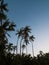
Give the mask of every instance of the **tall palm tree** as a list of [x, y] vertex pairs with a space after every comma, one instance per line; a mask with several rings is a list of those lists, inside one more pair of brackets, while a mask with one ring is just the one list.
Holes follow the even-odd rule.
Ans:
[[[7, 11], [8, 11], [7, 6], [7, 4], [4, 4], [4, 0], [0, 0], [0, 23], [1, 21], [0, 26], [0, 40], [1, 38], [3, 42], [3, 39], [7, 38], [6, 35], [6, 33], [9, 37], [10, 35], [6, 32], [11, 31], [13, 31], [15, 26], [16, 25], [12, 23], [8, 20], [10, 19], [6, 19], [7, 17], [8, 16], [4, 15], [6, 10]], [[5, 22], [4, 20], [5, 18]], [[3, 22], [3, 23], [2, 24], [2, 22]]]
[[[12, 22], [9, 21], [9, 19], [8, 20], [6, 15], [4, 16], [5, 11], [8, 11], [8, 9], [7, 9], [7, 4], [4, 3], [4, 0], [0, 0], [0, 22], [2, 23], [0, 24], [0, 32], [1, 34], [0, 35], [2, 35], [3, 36], [3, 34], [4, 34], [4, 37], [6, 33], [9, 36], [9, 34], [7, 33], [8, 31], [13, 31], [14, 30], [15, 24], [12, 23]], [[1, 21], [5, 19], [5, 21]], [[3, 23], [2, 22], [3, 22]], [[4, 32], [4, 33], [3, 33]]]
[[23, 38], [26, 45], [26, 55], [27, 53], [27, 46], [29, 42], [29, 33], [31, 33], [31, 29], [30, 26], [25, 26], [23, 30]]
[[14, 30], [15, 24], [12, 23], [14, 22], [11, 22], [8, 20], [6, 14], [5, 16], [5, 11], [8, 11], [7, 6], [6, 8], [7, 4], [4, 4], [4, 0], [0, 0], [0, 48], [2, 48], [4, 52], [5, 46], [5, 45], [7, 42], [7, 38], [6, 33], [9, 37], [10, 35], [7, 33], [10, 31], [14, 31], [15, 29]]
[[4, 49], [1, 51], [4, 51], [6, 43], [8, 43], [8, 41], [7, 34], [10, 38], [10, 35], [7, 33], [10, 31], [14, 31], [14, 24], [13, 24], [8, 21], [6, 21], [6, 23], [5, 21], [1, 27], [0, 25], [0, 45], [1, 47], [0, 48]]
[[29, 37], [30, 42], [31, 40], [32, 46], [32, 54], [34, 58], [34, 53], [33, 42], [35, 38], [33, 35]]
[[21, 53], [21, 43], [23, 38], [22, 34], [23, 30], [23, 28], [21, 28], [18, 30], [17, 31], [16, 35], [18, 36], [17, 41], [17, 53], [18, 51], [18, 42], [21, 37], [20, 44], [20, 55]]

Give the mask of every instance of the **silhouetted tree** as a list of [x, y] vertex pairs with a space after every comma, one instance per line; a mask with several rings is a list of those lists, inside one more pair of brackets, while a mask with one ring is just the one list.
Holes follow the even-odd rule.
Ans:
[[27, 53], [27, 46], [29, 43], [29, 33], [31, 33], [31, 29], [30, 26], [25, 26], [23, 30], [23, 36], [24, 42], [26, 45], [26, 55]]
[[9, 36], [11, 36], [7, 33], [10, 31], [14, 31], [15, 29], [14, 30], [15, 24], [12, 22], [10, 22], [5, 13], [7, 13], [5, 12], [9, 10], [6, 8], [7, 4], [4, 4], [4, 0], [0, 0], [0, 65], [7, 65], [6, 62], [7, 64], [6, 59], [7, 61], [6, 56], [6, 45], [8, 42], [7, 34]]
[[23, 28], [21, 28], [18, 30], [17, 31], [16, 35], [18, 35], [17, 42], [17, 52], [18, 50], [18, 42], [20, 38], [20, 55], [21, 53], [21, 45], [23, 37], [22, 31], [23, 33]]
[[3, 23], [2, 20], [5, 20], [7, 17], [5, 13], [5, 10], [7, 12], [8, 11], [7, 6], [8, 5], [4, 3], [4, 0], [0, 0], [0, 25], [4, 24]]

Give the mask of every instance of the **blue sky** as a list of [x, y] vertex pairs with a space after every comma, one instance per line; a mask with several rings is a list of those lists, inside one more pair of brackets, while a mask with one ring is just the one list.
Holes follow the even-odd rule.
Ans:
[[[17, 26], [16, 30], [18, 28], [24, 27], [23, 26], [27, 25], [31, 26], [32, 30], [32, 34], [35, 36], [34, 47], [35, 55], [39, 53], [40, 49], [41, 50], [44, 52], [49, 52], [49, 0], [6, 0], [6, 3], [8, 3], [9, 13], [8, 11], [8, 16], [10, 20], [15, 22]], [[14, 31], [11, 35], [11, 37], [12, 39], [9, 38], [11, 43], [12, 41], [15, 45], [16, 43], [16, 36], [13, 34], [15, 34]], [[30, 46], [30, 49], [27, 50], [31, 50], [31, 46], [32, 45], [28, 45], [28, 48]], [[28, 53], [32, 53], [30, 52], [32, 51], [28, 52]]]

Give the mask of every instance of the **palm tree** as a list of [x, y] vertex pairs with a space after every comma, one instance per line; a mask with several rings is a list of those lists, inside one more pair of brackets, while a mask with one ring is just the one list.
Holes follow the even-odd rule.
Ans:
[[[1, 21], [0, 28], [0, 40], [1, 38], [3, 42], [3, 38], [4, 40], [6, 38], [7, 40], [6, 33], [9, 37], [10, 35], [6, 32], [10, 31], [13, 31], [15, 26], [16, 25], [12, 23], [8, 20], [10, 19], [6, 19], [7, 17], [8, 16], [4, 15], [5, 11], [8, 11], [7, 6], [7, 4], [4, 4], [4, 0], [0, 0], [0, 23]], [[4, 20], [5, 18], [5, 22]], [[2, 22], [2, 20], [3, 20], [3, 21]], [[5, 23], [2, 23], [3, 22]]]
[[15, 24], [12, 23], [14, 22], [10, 22], [8, 18], [7, 20], [7, 16], [5, 15], [5, 11], [9, 10], [6, 8], [7, 4], [4, 4], [4, 0], [0, 0], [0, 48], [3, 49], [2, 51], [4, 51], [5, 47], [5, 45], [8, 41], [7, 36], [5, 35], [11, 36], [7, 33], [10, 31], [14, 31], [15, 29], [14, 30]]
[[[33, 35], [29, 37], [29, 40], [32, 42], [34, 41], [35, 37]], [[34, 52], [33, 43], [32, 44], [32, 54], [34, 58]]]
[[[4, 25], [0, 26], [0, 33], [1, 45], [4, 45], [5, 47], [5, 45], [8, 41], [7, 34], [9, 37], [11, 36], [7, 33], [10, 31], [14, 31], [15, 29], [14, 30], [15, 24], [11, 23], [7, 20], [2, 24]], [[4, 41], [5, 41], [5, 42], [4, 43]]]
[[0, 0], [0, 22], [2, 26], [2, 18], [4, 20], [8, 17], [4, 14], [6, 10], [7, 11], [8, 11], [7, 6], [7, 4], [4, 4], [4, 0]]
[[22, 48], [22, 55], [25, 47], [25, 46], [23, 43]]
[[27, 46], [29, 43], [29, 33], [31, 33], [31, 29], [30, 26], [25, 26], [23, 30], [23, 38], [26, 45], [26, 55], [27, 53]]
[[9, 37], [11, 36], [7, 33], [10, 31], [14, 31], [15, 29], [14, 30], [15, 24], [11, 22], [8, 21], [10, 20], [6, 20], [3, 24], [4, 25], [0, 26], [0, 38], [2, 36], [6, 37], [6, 33]]
[[23, 32], [23, 28], [21, 28], [18, 30], [17, 31], [16, 35], [18, 36], [17, 41], [17, 53], [18, 51], [18, 42], [21, 37], [20, 44], [20, 55], [21, 53], [21, 45], [23, 37], [22, 32]]

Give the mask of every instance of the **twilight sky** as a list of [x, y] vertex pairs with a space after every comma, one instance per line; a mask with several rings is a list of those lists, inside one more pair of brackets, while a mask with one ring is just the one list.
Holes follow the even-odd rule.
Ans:
[[[45, 52], [49, 52], [49, 0], [6, 0], [6, 2], [8, 5], [9, 10], [8, 15], [8, 16], [10, 20], [15, 22], [17, 26], [16, 30], [18, 28], [24, 27], [23, 26], [27, 25], [31, 26], [32, 30], [32, 33], [35, 37], [34, 45], [34, 49], [35, 55], [39, 53], [40, 49], [41, 50], [45, 53]], [[11, 35], [11, 40], [9, 37], [11, 43], [12, 41], [16, 46], [16, 37], [14, 31]], [[28, 45], [28, 47], [30, 47], [28, 50], [30, 51], [30, 52], [27, 53], [31, 53], [31, 50], [31, 45]]]

